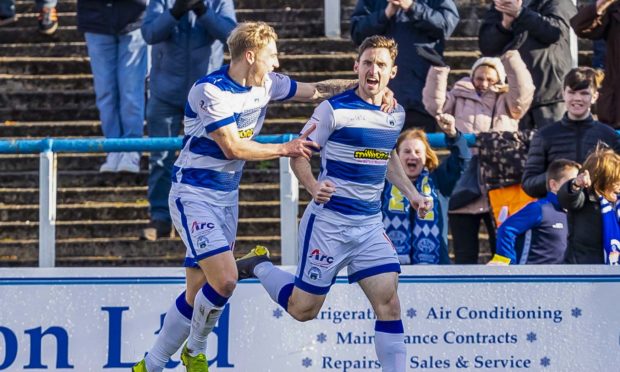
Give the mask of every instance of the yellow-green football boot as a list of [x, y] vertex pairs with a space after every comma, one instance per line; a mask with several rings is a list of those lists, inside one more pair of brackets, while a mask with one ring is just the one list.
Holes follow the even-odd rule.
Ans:
[[249, 253], [236, 260], [236, 265], [237, 267], [239, 280], [255, 277], [253, 270], [259, 263], [269, 261], [269, 252], [267, 248], [258, 244], [256, 247], [252, 249]]
[[141, 361], [132, 367], [132, 372], [148, 372], [146, 367], [145, 360], [146, 359], [142, 359]]
[[188, 348], [187, 350], [187, 344], [182, 348], [181, 359], [182, 363], [186, 368], [186, 372], [208, 372], [208, 365], [205, 354], [201, 353], [196, 356], [190, 356]]

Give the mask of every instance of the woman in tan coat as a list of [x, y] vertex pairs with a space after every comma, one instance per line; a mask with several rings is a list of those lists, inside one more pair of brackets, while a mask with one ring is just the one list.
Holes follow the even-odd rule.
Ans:
[[[457, 129], [463, 133], [477, 133], [491, 131], [516, 131], [520, 120], [530, 107], [535, 89], [531, 76], [517, 50], [512, 49], [505, 52], [501, 58], [482, 57], [474, 63], [470, 76], [457, 81], [451, 91], [447, 90], [449, 70], [447, 66], [434, 66], [429, 70], [423, 92], [423, 102], [427, 111], [436, 117], [439, 126], [454, 121]], [[489, 233], [489, 242], [491, 247], [495, 247], [495, 233], [488, 200], [484, 189], [481, 197], [463, 207], [450, 211], [449, 222], [454, 242], [455, 252], [455, 263], [460, 264], [474, 264], [478, 262], [479, 243], [478, 234], [481, 219], [483, 220]]]

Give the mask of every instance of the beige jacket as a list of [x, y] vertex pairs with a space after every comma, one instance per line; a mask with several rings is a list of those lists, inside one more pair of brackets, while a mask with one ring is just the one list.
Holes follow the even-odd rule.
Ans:
[[[531, 75], [517, 50], [510, 50], [501, 57], [507, 76], [507, 84], [496, 85], [480, 96], [476, 92], [470, 78], [463, 78], [457, 82], [451, 91], [447, 91], [448, 76], [450, 69], [446, 67], [431, 67], [428, 72], [425, 86], [423, 90], [423, 102], [426, 109], [433, 116], [443, 113], [448, 113], [455, 117], [456, 128], [463, 133], [475, 133], [491, 131], [517, 131], [519, 121], [528, 110], [530, 106], [534, 95], [535, 89]], [[454, 213], [470, 214], [485, 213], [489, 211], [488, 200], [484, 191], [482, 197], [465, 207], [449, 212]]]

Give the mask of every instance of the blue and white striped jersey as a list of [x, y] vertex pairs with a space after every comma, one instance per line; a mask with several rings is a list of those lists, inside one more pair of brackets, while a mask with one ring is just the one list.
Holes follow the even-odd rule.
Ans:
[[381, 195], [384, 185], [390, 153], [394, 149], [405, 119], [405, 112], [399, 104], [392, 113], [381, 112], [380, 107], [364, 102], [352, 89], [321, 103], [316, 109], [302, 132], [315, 122], [318, 128], [308, 136], [320, 145], [321, 167], [319, 181], [328, 180], [336, 184], [336, 190], [329, 202], [321, 205], [312, 202], [309, 206], [319, 218], [328, 219], [334, 223], [350, 224], [366, 224], [381, 223]]
[[229, 160], [215, 141], [211, 138], [210, 133], [226, 125], [236, 125], [241, 140], [250, 140], [257, 136], [262, 127], [268, 102], [272, 100], [285, 100], [295, 95], [298, 84], [287, 76], [275, 73], [268, 73], [263, 87], [248, 87], [240, 85], [230, 78], [228, 74], [228, 65], [197, 81], [190, 90], [185, 107], [183, 147], [173, 169], [171, 194], [182, 196], [186, 199], [202, 200], [218, 206], [234, 206], [238, 201], [238, 188], [245, 160]]

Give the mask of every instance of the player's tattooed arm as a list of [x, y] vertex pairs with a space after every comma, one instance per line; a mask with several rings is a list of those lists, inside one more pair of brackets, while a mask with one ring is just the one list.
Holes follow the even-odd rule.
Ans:
[[[304, 102], [317, 102], [322, 101], [347, 90], [353, 89], [358, 86], [358, 80], [342, 79], [332, 79], [314, 83], [298, 83], [296, 93], [292, 100]], [[397, 102], [394, 96], [393, 91], [388, 88], [386, 88], [382, 99], [381, 110], [385, 112], [392, 112], [396, 106]]]
[[357, 80], [347, 79], [332, 79], [314, 83], [304, 83], [298, 82], [297, 91], [293, 99], [297, 101], [308, 102], [319, 102], [345, 91], [345, 90], [352, 89], [357, 86]]

